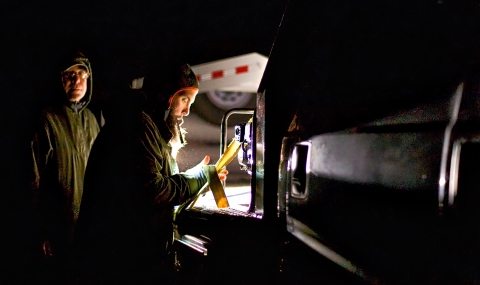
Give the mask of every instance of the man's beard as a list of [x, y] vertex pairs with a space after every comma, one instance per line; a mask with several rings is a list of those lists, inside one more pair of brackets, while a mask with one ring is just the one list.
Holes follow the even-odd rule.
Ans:
[[170, 112], [166, 119], [166, 123], [168, 128], [171, 132], [172, 133], [172, 137], [170, 140], [170, 144], [175, 151], [175, 149], [177, 150], [181, 148], [186, 145], [185, 135], [186, 133], [185, 129], [180, 126], [183, 124], [183, 119], [178, 120], [174, 115]]

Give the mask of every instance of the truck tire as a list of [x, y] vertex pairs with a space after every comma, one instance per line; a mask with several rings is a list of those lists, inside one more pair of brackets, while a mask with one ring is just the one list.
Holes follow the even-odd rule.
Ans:
[[[236, 108], [255, 108], [256, 104], [256, 93], [240, 92], [214, 91], [210, 91], [205, 93], [199, 93], [196, 97], [195, 101], [191, 108], [192, 112], [197, 114], [206, 121], [215, 125], [220, 125], [224, 114], [229, 110]], [[245, 115], [232, 115], [228, 121], [228, 125], [231, 126], [248, 121], [249, 116]]]

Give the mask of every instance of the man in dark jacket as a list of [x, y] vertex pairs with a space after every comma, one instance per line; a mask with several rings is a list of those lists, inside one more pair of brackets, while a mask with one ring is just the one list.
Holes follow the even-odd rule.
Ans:
[[42, 110], [34, 135], [31, 141], [32, 165], [31, 187], [33, 191], [35, 203], [37, 207], [40, 232], [39, 250], [43, 251], [43, 255], [51, 266], [47, 269], [52, 271], [45, 273], [60, 281], [61, 275], [65, 270], [61, 266], [66, 264], [66, 257], [73, 238], [73, 233], [78, 215], [83, 191], [83, 183], [86, 166], [92, 145], [100, 130], [99, 125], [93, 113], [87, 108], [92, 96], [92, 70], [88, 59], [82, 53], [76, 53], [65, 62], [61, 74], [61, 80], [65, 93], [60, 97], [56, 104], [51, 105]]
[[[209, 162], [209, 155], [197, 166], [184, 172], [179, 172], [175, 157], [176, 153], [185, 143], [184, 132], [180, 126], [184, 116], [187, 116], [198, 91], [198, 83], [195, 75], [188, 64], [177, 64], [170, 67], [165, 65], [159, 66], [157, 72], [146, 76], [141, 80], [135, 81], [132, 87], [141, 89], [129, 89], [111, 98], [105, 109], [105, 124], [93, 147], [85, 178], [85, 192], [76, 231], [77, 240], [79, 275], [86, 284], [126, 284], [164, 284], [168, 282], [165, 268], [166, 247], [172, 236], [172, 223], [173, 207], [182, 203], [193, 197], [207, 182], [206, 166]], [[226, 170], [219, 174], [220, 180], [225, 180]]]

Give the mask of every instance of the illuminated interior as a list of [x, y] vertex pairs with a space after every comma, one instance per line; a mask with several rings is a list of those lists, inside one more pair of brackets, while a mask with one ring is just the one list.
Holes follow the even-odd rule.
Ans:
[[[250, 184], [245, 186], [227, 186], [225, 189], [225, 193], [227, 197], [230, 207], [234, 209], [247, 212], [250, 205], [251, 195]], [[216, 209], [217, 207], [216, 203], [213, 196], [212, 191], [208, 191], [205, 193], [200, 195], [194, 205], [191, 206], [194, 208], [203, 208]]]
[[251, 182], [253, 159], [252, 149], [253, 143], [253, 130], [252, 126], [253, 122], [252, 115], [254, 110], [231, 110], [232, 114], [239, 112], [243, 114], [249, 114], [249, 118], [244, 123], [236, 124], [232, 134], [227, 134], [226, 129], [229, 115], [228, 111], [224, 119], [222, 126], [222, 141], [219, 148], [223, 149], [222, 155], [217, 162], [217, 171], [224, 166], [228, 169], [232, 169], [235, 167], [240, 168], [246, 178], [243, 183], [228, 184], [228, 177], [226, 182], [222, 183], [223, 187], [220, 191], [223, 191], [228, 201], [228, 207], [222, 207], [215, 201], [215, 197], [208, 185], [197, 197], [187, 208], [202, 211], [210, 211], [223, 214], [238, 215], [259, 218], [263, 217], [260, 212], [252, 213], [252, 197]]

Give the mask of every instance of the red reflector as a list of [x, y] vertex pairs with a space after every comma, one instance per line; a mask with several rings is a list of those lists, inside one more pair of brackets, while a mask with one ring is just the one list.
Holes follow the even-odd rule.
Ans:
[[236, 67], [236, 74], [248, 72], [248, 65], [244, 65], [246, 66], [242, 66]]
[[196, 77], [198, 81], [201, 81], [201, 77], [202, 76], [198, 75]]
[[212, 78], [218, 78], [223, 77], [223, 72], [221, 69], [220, 71], [216, 71], [212, 72]]

